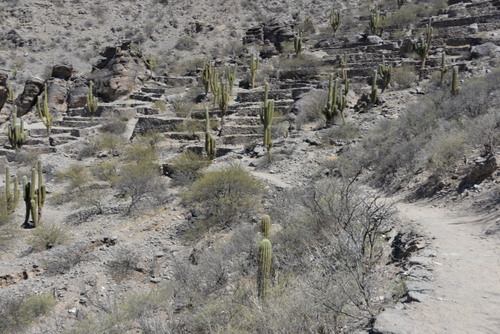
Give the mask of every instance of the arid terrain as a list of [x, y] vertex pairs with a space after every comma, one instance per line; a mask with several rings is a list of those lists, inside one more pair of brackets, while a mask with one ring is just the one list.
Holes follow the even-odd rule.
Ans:
[[5, 0], [0, 5], [0, 333], [496, 333], [500, 327], [500, 174], [498, 167], [500, 136], [500, 4], [498, 0], [400, 1], [333, 1], [108, 1], [104, 2]]

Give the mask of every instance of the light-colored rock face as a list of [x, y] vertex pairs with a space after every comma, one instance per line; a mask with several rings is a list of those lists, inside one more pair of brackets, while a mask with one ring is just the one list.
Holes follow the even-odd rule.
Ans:
[[82, 107], [86, 104], [87, 98], [89, 91], [89, 87], [86, 79], [82, 78], [78, 78], [73, 81], [68, 93], [68, 108], [75, 108]]
[[52, 111], [55, 111], [61, 113], [67, 111], [67, 107], [68, 85], [69, 87], [68, 81], [62, 79], [56, 78], [52, 78], [47, 81], [47, 93], [49, 105]]
[[92, 72], [91, 77], [94, 82], [96, 94], [101, 97], [104, 101], [113, 101], [132, 92], [136, 85], [145, 74], [146, 68], [143, 60], [136, 53], [127, 49], [111, 48], [102, 54], [107, 58], [102, 60], [96, 69]]

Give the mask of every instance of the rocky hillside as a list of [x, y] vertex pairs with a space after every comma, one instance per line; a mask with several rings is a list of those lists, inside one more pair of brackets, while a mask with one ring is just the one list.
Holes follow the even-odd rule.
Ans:
[[[480, 229], [494, 239], [500, 229], [498, 209], [500, 189], [498, 181], [500, 15], [499, 1], [380, 1], [378, 10], [360, 1], [338, 1], [332, 6], [341, 23], [335, 30], [330, 1], [220, 1], [108, 1], [104, 4], [75, 1], [19, 1], [0, 3], [0, 158], [3, 184], [0, 203], [0, 331], [7, 333], [352, 333], [368, 332], [393, 333], [377, 315], [403, 303], [422, 302], [431, 289], [420, 288], [434, 279], [428, 260], [416, 261], [421, 256], [432, 257], [429, 236], [402, 221], [391, 206], [392, 196], [413, 200], [425, 198], [437, 205], [488, 215], [490, 220]], [[271, 228], [260, 227], [267, 214], [271, 220]]]

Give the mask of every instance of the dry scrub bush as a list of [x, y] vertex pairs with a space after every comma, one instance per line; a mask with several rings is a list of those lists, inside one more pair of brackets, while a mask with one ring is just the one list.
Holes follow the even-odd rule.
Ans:
[[82, 242], [73, 244], [59, 247], [49, 254], [48, 253], [42, 261], [43, 266], [45, 270], [44, 274], [49, 275], [54, 275], [65, 274], [72, 268], [78, 264], [86, 260], [88, 256], [86, 253], [88, 247]]
[[418, 78], [413, 66], [409, 65], [404, 65], [400, 67], [396, 67], [393, 71], [392, 78], [392, 84], [394, 88], [399, 90], [411, 88]]
[[128, 278], [132, 275], [137, 268], [140, 258], [138, 254], [131, 249], [127, 247], [122, 247], [115, 250], [115, 254], [114, 259], [107, 264], [107, 270], [113, 280], [119, 283]]
[[46, 223], [32, 230], [32, 236], [28, 239], [28, 243], [31, 251], [41, 251], [50, 249], [59, 245], [65, 244], [71, 239], [68, 230], [54, 223]]
[[36, 295], [12, 298], [12, 296], [7, 296], [5, 295], [0, 298], [0, 332], [5, 333], [26, 333], [27, 327], [40, 317], [48, 314], [52, 310], [56, 303], [54, 297], [48, 294], [42, 294], [40, 295]]
[[481, 148], [485, 144], [497, 143], [499, 124], [497, 107], [500, 102], [500, 71], [496, 70], [482, 78], [472, 80], [463, 85], [461, 92], [457, 95], [451, 95], [447, 86], [428, 95], [418, 104], [412, 106], [396, 120], [383, 121], [357, 145], [349, 150], [342, 157], [341, 162], [346, 163], [346, 172], [350, 169], [356, 171], [363, 167], [370, 167], [372, 171], [370, 180], [373, 185], [392, 191], [406, 184], [421, 168], [427, 168], [438, 177], [454, 167], [462, 157], [465, 148]]
[[207, 172], [200, 178], [193, 183], [189, 190], [183, 194], [183, 198], [186, 204], [192, 205], [198, 209], [203, 216], [202, 223], [199, 228], [209, 229], [213, 227], [221, 228], [236, 224], [240, 218], [247, 217], [259, 207], [260, 195], [263, 191], [262, 184], [256, 180], [241, 166], [234, 165], [217, 171]]
[[190, 151], [187, 151], [177, 156], [172, 162], [171, 167], [173, 173], [172, 177], [177, 185], [185, 185], [190, 184], [196, 180], [201, 174], [201, 169], [208, 167], [210, 163], [208, 159], [205, 158], [200, 155]]
[[127, 120], [122, 118], [113, 117], [113, 118], [107, 120], [98, 130], [102, 133], [108, 133], [116, 135], [121, 135], [126, 131], [127, 125]]

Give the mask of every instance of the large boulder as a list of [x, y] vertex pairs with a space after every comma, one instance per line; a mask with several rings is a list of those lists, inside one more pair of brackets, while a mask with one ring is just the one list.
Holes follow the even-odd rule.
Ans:
[[58, 113], [63, 113], [67, 111], [67, 104], [68, 88], [69, 84], [67, 80], [56, 78], [50, 78], [47, 82], [47, 91], [48, 103], [51, 111]]
[[34, 105], [36, 104], [38, 95], [39, 95], [44, 87], [44, 83], [42, 80], [35, 78], [26, 81], [24, 89], [20, 96], [16, 99], [15, 104], [18, 109], [18, 116], [22, 116], [29, 112]]
[[119, 98], [127, 95], [131, 93], [135, 87], [145, 75], [146, 71], [146, 67], [140, 55], [136, 52], [131, 50], [129, 43], [125, 43], [118, 47], [107, 47], [101, 54], [104, 58], [95, 66], [91, 74], [91, 80], [93, 80], [96, 94], [101, 97], [105, 102], [113, 101]]
[[73, 73], [73, 66], [71, 65], [63, 64], [60, 64], [53, 66], [52, 73], [51, 77], [65, 80], [69, 80], [72, 77]]
[[74, 80], [73, 83], [69, 89], [68, 97], [67, 102], [69, 108], [77, 108], [85, 106], [87, 100], [87, 96], [89, 93], [89, 89], [88, 82], [86, 79], [79, 77]]
[[7, 84], [8, 74], [4, 73], [0, 73], [0, 110], [1, 110], [7, 100], [9, 91]]
[[278, 44], [283, 42], [293, 40], [295, 34], [293, 28], [293, 24], [289, 22], [285, 22], [274, 19], [258, 27], [251, 28], [246, 32], [246, 36], [242, 39], [244, 44], [248, 44], [252, 43], [263, 44], [267, 40], [271, 43], [275, 44], [278, 43]]
[[483, 44], [475, 46], [471, 48], [471, 58], [490, 57], [496, 57], [499, 53], [500, 55], [500, 47], [495, 44], [491, 42], [488, 42]]
[[493, 154], [487, 155], [489, 156], [479, 158], [475, 160], [475, 166], [470, 171], [462, 180], [458, 188], [458, 190], [460, 193], [467, 188], [480, 183], [484, 180], [492, 175], [498, 167], [496, 158]]

